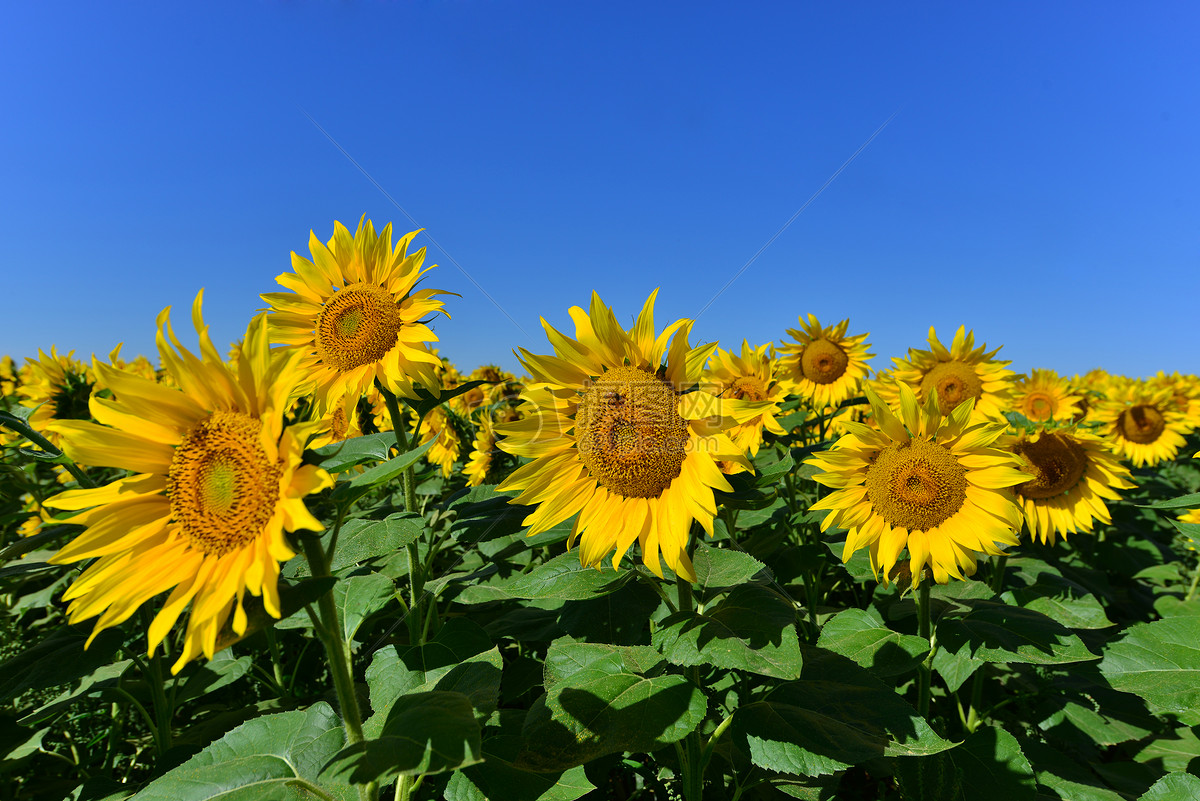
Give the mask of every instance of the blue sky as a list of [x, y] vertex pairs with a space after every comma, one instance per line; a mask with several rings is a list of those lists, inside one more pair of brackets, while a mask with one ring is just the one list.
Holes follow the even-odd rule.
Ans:
[[[893, 120], [699, 318], [693, 338], [733, 346], [777, 340], [807, 312], [871, 333], [876, 368], [924, 343], [930, 324], [948, 341], [961, 323], [1023, 370], [1045, 366], [1069, 374], [1099, 366], [1128, 375], [1200, 371], [1194, 310], [1200, 282], [1200, 7], [1192, 3], [820, 3], [770, 4], [521, 2], [109, 4], [9, 4], [0, 61], [0, 214], [10, 235], [0, 257], [7, 298], [0, 316], [0, 351], [23, 357], [51, 344], [102, 355], [122, 340], [127, 354], [153, 351], [154, 315], [171, 304], [183, 331], [190, 301], [202, 286], [215, 339], [237, 338], [295, 249], [305, 253], [309, 229], [328, 239], [335, 219], [353, 226], [362, 214], [403, 231], [426, 227], [432, 285], [460, 293], [436, 327], [442, 352], [465, 369], [492, 360], [515, 369], [512, 347], [548, 352], [537, 318], [570, 328], [566, 309], [597, 291], [628, 322], [656, 285], [660, 323], [697, 313], [888, 118]], [[307, 113], [406, 211], [401, 211], [309, 121]]]

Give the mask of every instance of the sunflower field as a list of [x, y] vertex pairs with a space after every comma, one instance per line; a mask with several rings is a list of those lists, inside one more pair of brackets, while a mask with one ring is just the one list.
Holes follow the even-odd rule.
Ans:
[[411, 799], [490, 801], [821, 799], [1156, 801], [1200, 798], [1200, 443], [1200, 379], [1193, 375], [1017, 374], [965, 325], [870, 370], [869, 320], [825, 324], [807, 313], [774, 344], [698, 345], [693, 320], [656, 321], [654, 292], [640, 309], [611, 310], [597, 294], [569, 310], [572, 332], [544, 323], [545, 347], [517, 352], [523, 376], [490, 364], [463, 372], [435, 348], [430, 322], [455, 311], [412, 239], [365, 221], [311, 240], [232, 348], [211, 341], [197, 294], [186, 326], [168, 308], [157, 318], [157, 360], [112, 354], [87, 362], [53, 348], [0, 367], [0, 800]]

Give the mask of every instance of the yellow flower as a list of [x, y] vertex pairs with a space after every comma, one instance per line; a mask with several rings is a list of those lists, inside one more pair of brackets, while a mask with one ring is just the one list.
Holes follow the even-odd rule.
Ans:
[[42, 434], [56, 446], [61, 447], [60, 436], [48, 424], [58, 420], [90, 420], [88, 405], [95, 383], [95, 378], [91, 370], [74, 357], [74, 350], [61, 356], [53, 346], [49, 355], [39, 349], [39, 359], [27, 358], [22, 382], [17, 390], [21, 405], [38, 408], [28, 418], [30, 427]]
[[130, 470], [131, 475], [96, 489], [67, 490], [46, 501], [44, 505], [78, 513], [65, 521], [87, 527], [50, 560], [62, 564], [95, 559], [65, 592], [71, 623], [99, 616], [88, 643], [101, 631], [124, 621], [152, 597], [171, 591], [148, 629], [149, 653], [153, 652], [191, 602], [182, 651], [173, 672], [201, 653], [211, 658], [217, 647], [217, 636], [230, 618], [233, 633], [243, 635], [248, 624], [242, 601], [246, 591], [261, 598], [268, 614], [281, 616], [277, 584], [280, 562], [295, 556], [284, 531], [323, 528], [303, 504], [302, 497], [332, 484], [327, 472], [302, 463], [303, 447], [315, 424], [285, 427], [282, 418], [292, 392], [303, 379], [297, 368], [300, 353], [273, 354], [269, 348], [266, 322], [261, 314], [250, 325], [237, 367], [227, 367], [213, 346], [201, 316], [201, 292], [192, 308], [200, 343], [200, 358], [183, 347], [171, 329], [167, 309], [159, 317], [158, 349], [165, 369], [182, 389], [177, 390], [99, 363], [95, 367], [114, 398], [94, 397], [90, 406], [96, 422], [62, 421], [53, 423], [70, 458], [92, 465]]
[[652, 312], [657, 289], [647, 300], [632, 329], [626, 331], [594, 292], [589, 312], [574, 306], [569, 312], [577, 331], [572, 339], [542, 321], [556, 355], [535, 355], [521, 348], [519, 358], [532, 377], [523, 394], [525, 418], [496, 426], [501, 451], [534, 460], [518, 468], [497, 489], [522, 491], [512, 502], [538, 506], [525, 520], [530, 537], [578, 514], [567, 545], [579, 540], [581, 564], [599, 567], [609, 553], [615, 568], [635, 540], [640, 543], [643, 562], [660, 577], [663, 561], [680, 576], [696, 580], [687, 551], [692, 520], [698, 521], [711, 536], [717, 509], [712, 489], [732, 489], [716, 462], [729, 459], [750, 467], [741, 450], [727, 436], [724, 429], [760, 415], [769, 404], [722, 399], [696, 388], [715, 344], [691, 348], [687, 337], [693, 321], [680, 319], [658, 334]]
[[1185, 438], [1196, 425], [1196, 420], [1174, 409], [1170, 389], [1154, 390], [1141, 382], [1130, 383], [1098, 403], [1088, 420], [1101, 424], [1101, 431], [1114, 451], [1137, 467], [1150, 466], [1174, 459], [1185, 442]]
[[[715, 361], [704, 376], [708, 390], [720, 397], [767, 403], [761, 414], [728, 430], [728, 435], [739, 448], [753, 456], [757, 454], [763, 439], [763, 430], [782, 436], [786, 433], [776, 419], [780, 405], [788, 393], [784, 382], [778, 380], [783, 368], [768, 344], [753, 349], [744, 340], [740, 356], [720, 348], [716, 350]], [[736, 472], [745, 469], [733, 461], [727, 471]]]
[[916, 393], [920, 401], [924, 403], [935, 390], [943, 408], [952, 408], [968, 399], [974, 399], [976, 413], [995, 420], [1003, 420], [1003, 411], [1009, 407], [1013, 372], [1005, 368], [1010, 362], [993, 359], [999, 348], [987, 352], [985, 344], [975, 348], [973, 333], [960, 326], [948, 350], [938, 339], [934, 327], [930, 328], [928, 337], [930, 351], [909, 348], [908, 359], [892, 358], [896, 368], [892, 374], [896, 384], [880, 383], [881, 397], [891, 405], [895, 406], [894, 386], [907, 383]]
[[478, 486], [484, 483], [492, 467], [496, 450], [496, 437], [492, 420], [489, 416], [485, 415], [478, 420], [472, 450], [464, 470], [468, 486]]
[[1106, 524], [1112, 521], [1105, 501], [1119, 500], [1118, 490], [1134, 488], [1129, 472], [1108, 450], [1103, 440], [1082, 430], [1059, 429], [1054, 431], [1039, 430], [1036, 434], [1010, 437], [1002, 444], [1025, 462], [1023, 469], [1034, 478], [1014, 488], [1030, 533], [1043, 543], [1053, 544], [1057, 536], [1092, 531], [1097, 520]]
[[5, 397], [14, 395], [19, 384], [19, 373], [11, 356], [5, 355], [0, 360], [0, 397]]
[[822, 327], [815, 315], [809, 314], [807, 321], [803, 318], [798, 319], [802, 330], [788, 329], [788, 333], [796, 341], [783, 343], [779, 350], [782, 367], [781, 377], [789, 384], [788, 391], [810, 402], [815, 407], [836, 406], [857, 392], [861, 381], [868, 373], [866, 361], [874, 355], [867, 352], [866, 334], [846, 337], [849, 320], [843, 320], [836, 326]]
[[[419, 445], [434, 441], [430, 449], [425, 455], [427, 461], [440, 467], [443, 477], [449, 478], [453, 471], [453, 466], [458, 458], [461, 448], [461, 439], [445, 406], [438, 406], [425, 415], [421, 428]], [[410, 418], [411, 431], [415, 433], [418, 419], [414, 410]]]
[[914, 585], [919, 583], [927, 562], [938, 584], [975, 573], [979, 554], [1003, 554], [998, 545], [1016, 545], [1020, 513], [1007, 488], [1029, 480], [1015, 457], [992, 446], [1006, 426], [973, 414], [973, 402], [968, 398], [944, 418], [932, 393], [922, 408], [908, 384], [899, 385], [899, 417], [870, 388], [866, 392], [878, 430], [856, 423], [846, 423], [851, 432], [839, 439], [832, 449], [805, 461], [823, 471], [813, 479], [836, 490], [810, 507], [814, 510], [831, 510], [821, 523], [823, 532], [834, 526], [848, 529], [842, 560], [848, 560], [859, 548], [868, 547], [873, 572], [886, 583], [901, 552], [907, 546]]
[[1069, 383], [1065, 378], [1060, 377], [1052, 370], [1034, 369], [1029, 376], [1022, 376], [1013, 387], [1010, 409], [1019, 413], [1031, 421], [1040, 423], [1049, 421], [1068, 422], [1082, 413], [1081, 402], [1082, 398], [1071, 390]]
[[335, 222], [335, 233], [326, 246], [310, 233], [311, 261], [292, 252], [293, 273], [278, 275], [277, 282], [291, 291], [265, 294], [260, 297], [270, 305], [268, 323], [272, 341], [303, 353], [299, 368], [313, 383], [318, 407], [323, 411], [345, 396], [347, 404], [354, 404], [377, 379], [392, 393], [413, 397], [412, 383], [435, 388], [441, 362], [425, 343], [438, 340], [424, 322], [442, 310], [443, 303], [434, 296], [449, 293], [434, 289], [413, 290], [416, 283], [431, 268], [423, 269], [425, 248], [408, 255], [407, 248], [419, 230], [406, 234], [392, 247], [390, 222], [377, 236], [370, 221], [361, 221], [353, 238], [343, 224]]

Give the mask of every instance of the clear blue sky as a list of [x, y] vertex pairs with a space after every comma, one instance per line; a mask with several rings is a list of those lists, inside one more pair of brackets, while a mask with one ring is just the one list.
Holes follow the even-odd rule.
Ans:
[[[1135, 376], [1162, 369], [1200, 373], [1196, 314], [1200, 266], [1200, 9], [1195, 3], [807, 3], [787, 4], [480, 2], [433, 3], [14, 3], [6, 6], [0, 75], [0, 215], [9, 236], [0, 256], [5, 295], [0, 320], [0, 353], [31, 356], [39, 346], [102, 354], [124, 339], [127, 353], [153, 353], [154, 316], [170, 303], [184, 331], [191, 298], [203, 286], [215, 339], [237, 338], [295, 249], [305, 254], [309, 229], [328, 239], [335, 218], [353, 226], [362, 214], [403, 231], [424, 226], [446, 251], [422, 237], [437, 268], [427, 284], [462, 293], [447, 302], [454, 320], [437, 322], [442, 352], [466, 369], [491, 360], [515, 368], [512, 346], [549, 351], [537, 317], [569, 327], [566, 310], [598, 290], [628, 323], [650, 290], [660, 285], [659, 320], [694, 315], [887, 118], [893, 121], [699, 319], [693, 341], [719, 339], [726, 347], [777, 340], [806, 312], [871, 333], [876, 368], [924, 341], [931, 323], [948, 339], [961, 322], [1023, 370], [1046, 366], [1068, 374], [1098, 366]], [[304, 115], [306, 111], [417, 221], [414, 226]]]

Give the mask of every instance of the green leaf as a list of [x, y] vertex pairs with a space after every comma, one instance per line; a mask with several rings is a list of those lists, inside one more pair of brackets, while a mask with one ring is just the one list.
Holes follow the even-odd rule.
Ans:
[[703, 542], [697, 549], [692, 560], [697, 578], [697, 588], [704, 592], [736, 586], [747, 582], [767, 569], [763, 563], [744, 552], [710, 546]]
[[1200, 493], [1194, 493], [1171, 499], [1155, 501], [1148, 504], [1142, 504], [1140, 508], [1147, 508], [1159, 510], [1168, 510], [1200, 507]]
[[549, 560], [527, 573], [497, 583], [468, 586], [455, 599], [458, 603], [473, 604], [512, 599], [533, 600], [584, 600], [614, 592], [635, 574], [631, 571], [600, 570], [580, 565], [578, 553], [568, 552]]
[[223, 801], [292, 801], [317, 787], [323, 794], [347, 801], [357, 798], [356, 790], [345, 784], [316, 779], [321, 768], [345, 743], [341, 722], [328, 704], [320, 702], [305, 710], [297, 710], [259, 717], [240, 725], [178, 767], [153, 781], [133, 797], [138, 801], [207, 801], [214, 798]]
[[660, 581], [656, 577], [646, 581], [630, 581], [612, 593], [596, 598], [579, 601], [567, 601], [562, 605], [558, 620], [562, 629], [576, 639], [618, 645], [633, 645], [646, 644], [649, 640], [648, 623], [652, 615], [662, 603], [661, 598], [648, 581]]
[[954, 744], [942, 739], [895, 691], [849, 660], [819, 648], [805, 649], [802, 679], [779, 686], [765, 700], [739, 706], [732, 723], [733, 741], [762, 769], [811, 777], [828, 774], [883, 756], [922, 756], [950, 749]]
[[317, 463], [329, 473], [339, 473], [352, 466], [369, 462], [381, 462], [389, 458], [390, 449], [397, 446], [395, 432], [383, 432], [358, 437], [325, 445], [310, 452], [318, 457]]
[[402, 696], [390, 709], [379, 736], [344, 748], [329, 761], [321, 776], [339, 782], [362, 784], [372, 781], [383, 783], [398, 775], [426, 775], [452, 770], [482, 761], [480, 726], [475, 719], [472, 705], [467, 696], [457, 692], [434, 691]]
[[675, 613], [662, 620], [652, 637], [652, 642], [669, 662], [682, 666], [709, 665], [720, 668], [744, 670], [786, 680], [800, 677], [802, 660], [794, 624], [795, 611], [791, 603], [764, 586], [744, 584], [737, 587], [717, 605], [706, 609], [704, 613], [686, 612]]
[[336, 572], [341, 569], [366, 562], [379, 557], [390, 556], [420, 538], [425, 529], [425, 520], [420, 514], [403, 512], [388, 516], [382, 520], [357, 519], [349, 521], [342, 526], [329, 570]]
[[1065, 627], [1043, 613], [994, 601], [972, 600], [969, 612], [961, 616], [946, 615], [937, 622], [937, 637], [942, 646], [954, 653], [966, 645], [972, 658], [992, 662], [1010, 663], [1059, 664], [1093, 660], [1099, 658], [1089, 650], [1080, 638]]
[[451, 389], [441, 389], [439, 393], [435, 395], [431, 393], [424, 387], [420, 385], [414, 385], [414, 390], [417, 397], [416, 403], [409, 399], [405, 399], [416, 411], [420, 418], [424, 418], [430, 411], [454, 398], [463, 394], [479, 386], [496, 382], [480, 381], [466, 381]]
[[406, 468], [416, 463], [432, 446], [437, 441], [434, 439], [395, 457], [388, 461], [368, 469], [350, 480], [349, 486], [356, 489], [363, 489], [373, 487], [392, 480], [399, 476]]
[[1099, 668], [1114, 688], [1137, 695], [1145, 700], [1154, 712], [1183, 712], [1200, 706], [1200, 617], [1180, 616], [1132, 626], [1121, 639], [1108, 644]]
[[385, 576], [375, 573], [364, 575], [358, 575], [340, 579], [333, 589], [333, 596], [342, 624], [344, 642], [352, 643], [357, 630], [366, 618], [383, 608], [394, 599], [395, 588], [391, 580]]
[[33, 647], [0, 663], [0, 699], [13, 698], [30, 689], [43, 689], [78, 680], [109, 664], [124, 640], [125, 635], [117, 629], [107, 629], [98, 635], [89, 648], [85, 649], [84, 644], [90, 634], [91, 625], [78, 626], [64, 626]]
[[956, 650], [952, 650], [943, 644], [934, 655], [933, 668], [942, 678], [950, 692], [957, 692], [965, 682], [977, 670], [986, 663], [984, 660], [971, 658], [971, 644], [964, 643]]
[[946, 753], [961, 773], [962, 801], [1021, 801], [1035, 798], [1037, 794], [1034, 772], [1015, 737], [1001, 728], [983, 727], [972, 734], [957, 748]]
[[503, 661], [488, 636], [479, 625], [465, 618], [451, 618], [442, 627], [434, 639], [422, 646], [398, 646], [386, 647], [375, 653], [366, 674], [372, 708], [375, 712], [365, 723], [364, 730], [368, 737], [379, 737], [389, 712], [398, 699], [407, 694], [437, 690], [456, 691], [465, 694], [482, 714], [487, 714], [496, 709]]
[[1015, 737], [1000, 728], [983, 727], [972, 734], [956, 748], [928, 757], [896, 759], [894, 764], [902, 795], [906, 799], [926, 801], [1031, 801], [1038, 795], [1034, 774]]
[[1049, 788], [1050, 792], [1040, 795], [1072, 801], [1126, 801], [1123, 796], [1114, 791], [1083, 762], [1073, 755], [1067, 755], [1044, 743], [1033, 739], [1026, 739], [1021, 741], [1022, 749], [1034, 768], [1039, 787]]
[[529, 709], [523, 730], [523, 745], [514, 764], [519, 768], [541, 772], [565, 771], [611, 753], [653, 751], [682, 739], [698, 727], [707, 709], [703, 691], [680, 675], [642, 676], [634, 670], [660, 659], [651, 647], [618, 647], [600, 644], [555, 642], [547, 652], [545, 667], [546, 693]]
[[919, 637], [898, 633], [887, 628], [878, 613], [873, 610], [849, 609], [835, 615], [822, 628], [817, 645], [846, 657], [878, 676], [884, 677], [897, 675], [915, 669], [930, 651], [929, 642]]
[[514, 767], [522, 739], [517, 736], [500, 736], [485, 740], [482, 746], [485, 762], [469, 766], [451, 776], [444, 796], [447, 801], [574, 801], [596, 788], [587, 778], [584, 767], [579, 766], [562, 773], [535, 773]]
[[229, 649], [215, 653], [211, 660], [191, 663], [185, 672], [186, 680], [174, 698], [177, 707], [186, 701], [201, 697], [229, 685], [250, 671], [253, 659], [249, 656], [235, 657]]
[[118, 685], [120, 678], [132, 664], [132, 660], [123, 660], [111, 664], [102, 666], [89, 675], [82, 678], [78, 684], [19, 720], [20, 725], [31, 726], [48, 719], [71, 706], [82, 698], [101, 693]]
[[1181, 772], [1177, 773], [1171, 773], [1158, 780], [1147, 792], [1140, 796], [1139, 801], [1193, 801], [1200, 797], [1200, 778], [1190, 774]]
[[1200, 766], [1200, 741], [1194, 728], [1185, 726], [1176, 728], [1169, 737], [1159, 736], [1152, 739], [1136, 754], [1135, 761], [1142, 763], [1152, 763], [1166, 771], [1186, 771]]

